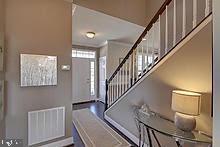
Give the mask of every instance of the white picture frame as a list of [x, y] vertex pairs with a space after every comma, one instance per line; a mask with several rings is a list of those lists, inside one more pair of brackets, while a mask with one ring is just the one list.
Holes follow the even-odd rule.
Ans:
[[53, 86], [57, 85], [57, 56], [40, 55], [30, 54], [20, 54], [20, 86], [23, 87], [42, 86]]

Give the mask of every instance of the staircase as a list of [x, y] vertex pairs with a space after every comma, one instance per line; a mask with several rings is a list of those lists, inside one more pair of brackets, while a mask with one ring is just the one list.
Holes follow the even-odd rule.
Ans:
[[134, 87], [151, 72], [157, 66], [161, 63], [164, 58], [171, 54], [171, 51], [182, 42], [203, 22], [212, 14], [212, 0], [190, 0], [192, 1], [184, 0], [166, 0], [136, 42], [112, 75], [106, 82], [106, 110], [111, 108], [117, 101], [121, 99]]

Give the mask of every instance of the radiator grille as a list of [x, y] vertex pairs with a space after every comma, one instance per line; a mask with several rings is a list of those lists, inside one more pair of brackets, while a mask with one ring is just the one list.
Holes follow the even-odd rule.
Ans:
[[28, 112], [28, 144], [31, 145], [32, 145], [46, 141], [61, 137], [65, 135], [65, 107], [56, 107], [58, 108], [47, 109], [43, 110], [35, 111]]

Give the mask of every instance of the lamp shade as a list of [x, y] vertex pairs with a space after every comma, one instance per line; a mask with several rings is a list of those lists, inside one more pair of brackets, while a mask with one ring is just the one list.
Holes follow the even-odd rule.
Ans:
[[178, 90], [174, 90], [172, 93], [172, 110], [176, 111], [177, 112], [189, 115], [193, 115], [195, 116], [200, 114], [200, 104], [201, 94], [196, 93], [192, 92]]

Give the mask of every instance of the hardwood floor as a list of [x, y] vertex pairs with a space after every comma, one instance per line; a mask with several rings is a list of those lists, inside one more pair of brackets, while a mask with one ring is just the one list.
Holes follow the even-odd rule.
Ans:
[[[104, 113], [105, 107], [104, 103], [100, 102], [88, 102], [90, 103], [77, 104], [73, 104], [73, 105], [72, 109], [75, 110], [87, 108], [101, 119], [106, 122], [109, 126], [119, 134], [131, 144], [133, 145], [131, 146], [136, 146], [132, 141], [123, 134], [117, 129], [109, 123], [104, 119]], [[73, 133], [74, 145], [68, 147], [84, 147], [83, 141], [81, 139], [74, 125], [73, 126]]]

